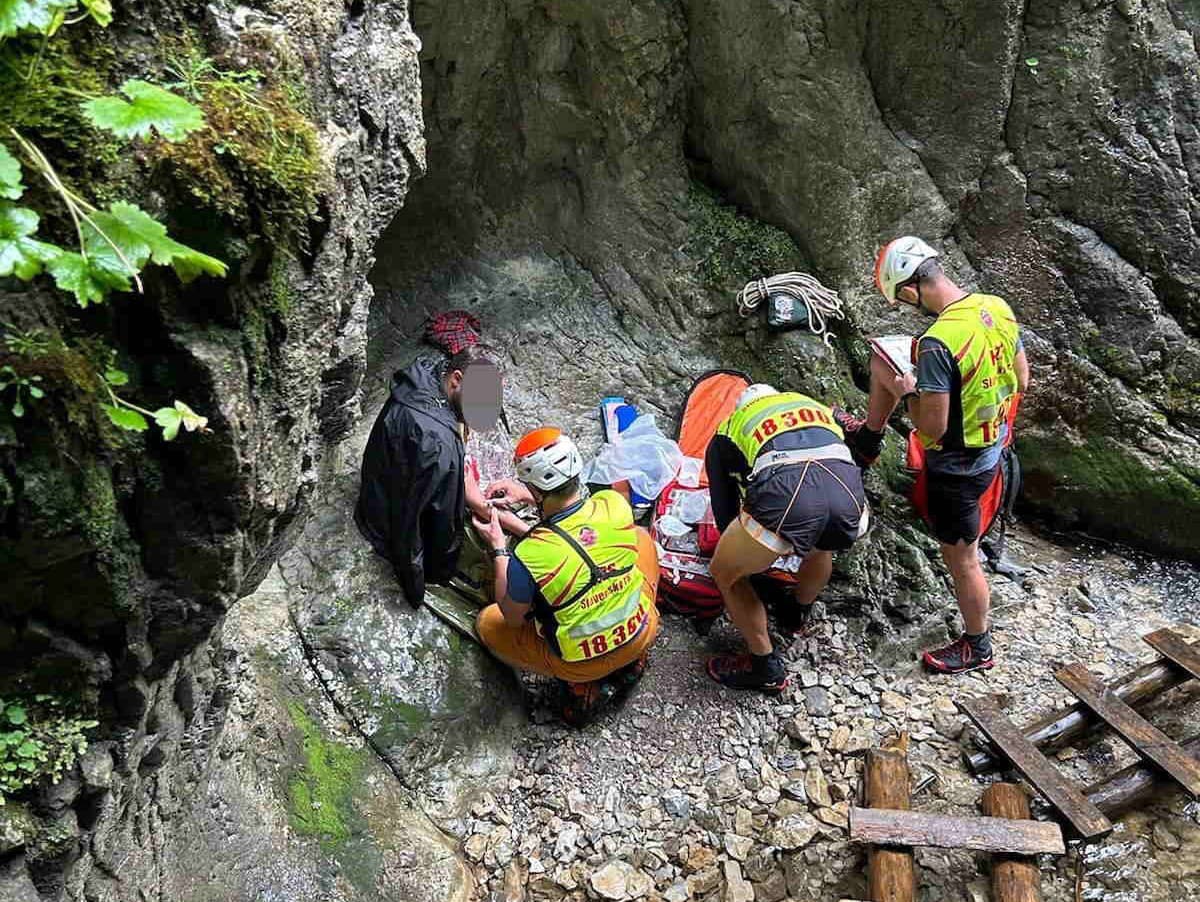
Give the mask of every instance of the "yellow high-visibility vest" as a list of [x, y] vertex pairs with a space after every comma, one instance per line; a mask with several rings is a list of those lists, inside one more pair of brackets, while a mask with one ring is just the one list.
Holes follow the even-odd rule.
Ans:
[[737, 410], [718, 427], [716, 434], [729, 438], [745, 457], [748, 466], [752, 468], [758, 456], [767, 442], [779, 435], [787, 432], [817, 427], [830, 431], [840, 440], [844, 439], [843, 431], [833, 418], [831, 409], [807, 396], [797, 392], [782, 392], [760, 398]]
[[631, 641], [639, 632], [648, 615], [650, 600], [643, 590], [644, 576], [637, 567], [638, 543], [631, 506], [621, 495], [609, 489], [595, 493], [575, 512], [556, 522], [542, 521], [514, 545], [513, 553], [528, 569], [542, 595], [533, 604], [542, 632], [564, 661], [575, 662], [601, 656]]
[[1012, 397], [1017, 393], [1018, 383], [1014, 362], [1020, 330], [1011, 308], [999, 297], [981, 294], [972, 294], [948, 306], [922, 337], [936, 338], [947, 348], [955, 361], [960, 375], [960, 397], [958, 410], [951, 399], [951, 416], [946, 434], [937, 442], [918, 432], [918, 436], [926, 449], [961, 448], [985, 448], [994, 444], [1000, 439], [1000, 427], [1005, 422]]

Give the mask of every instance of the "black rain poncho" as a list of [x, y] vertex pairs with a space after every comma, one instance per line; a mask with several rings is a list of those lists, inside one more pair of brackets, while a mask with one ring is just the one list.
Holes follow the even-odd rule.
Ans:
[[360, 491], [355, 516], [357, 527], [376, 552], [391, 562], [406, 599], [416, 608], [422, 603], [426, 583], [445, 583], [454, 572], [462, 545], [465, 512], [464, 449], [459, 423], [445, 396], [441, 380], [441, 359], [423, 356], [394, 374], [392, 391], [372, 429], [363, 457]]

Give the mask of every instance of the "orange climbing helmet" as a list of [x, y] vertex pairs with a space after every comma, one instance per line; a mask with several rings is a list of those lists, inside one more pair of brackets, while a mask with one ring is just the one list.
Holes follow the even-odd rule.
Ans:
[[529, 432], [521, 438], [516, 447], [514, 459], [517, 476], [520, 481], [546, 492], [555, 491], [581, 474], [583, 466], [582, 458], [574, 442], [555, 427], [542, 427]]

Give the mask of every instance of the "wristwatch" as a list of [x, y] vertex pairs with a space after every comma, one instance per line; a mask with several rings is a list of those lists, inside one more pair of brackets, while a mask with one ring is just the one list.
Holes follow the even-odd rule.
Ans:
[[501, 548], [494, 548], [489, 551], [489, 556], [494, 559], [511, 556], [511, 550], [506, 547]]

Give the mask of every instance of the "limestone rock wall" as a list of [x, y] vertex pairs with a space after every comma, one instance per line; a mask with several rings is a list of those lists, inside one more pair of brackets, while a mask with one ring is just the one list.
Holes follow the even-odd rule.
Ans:
[[[796, 261], [842, 291], [858, 328], [916, 330], [920, 321], [886, 312], [869, 285], [875, 250], [892, 235], [914, 231], [942, 244], [959, 281], [1007, 296], [1026, 325], [1036, 383], [1026, 407], [1021, 439], [1029, 476], [1026, 502], [1060, 526], [1086, 529], [1188, 557], [1200, 551], [1191, 532], [1177, 528], [1200, 501], [1196, 470], [1189, 462], [1197, 448], [1195, 306], [1196, 17], [1188, 4], [1165, 1], [950, 4], [690, 0], [676, 4], [504, 4], [469, 13], [453, 4], [416, 4], [433, 169], [386, 240], [397, 249], [375, 278], [403, 295], [414, 275], [452, 283], [464, 258], [502, 256], [532, 246], [567, 254], [594, 271], [614, 308], [679, 344], [699, 329], [741, 343], [738, 324], [706, 317], [729, 308], [735, 280], [718, 287], [696, 284], [697, 260], [685, 253], [697, 226], [679, 186], [688, 175], [715, 186], [751, 216], [785, 228], [799, 248]], [[776, 365], [772, 342], [754, 334], [747, 351], [753, 365]], [[1130, 503], [1148, 493], [1170, 517], [1140, 516]]]
[[[207, 4], [184, 1], [159, 4], [120, 3], [109, 33], [122, 68], [135, 75], [186, 33], [211, 55], [246, 66], [267, 54], [292, 61], [292, 85], [317, 130], [324, 173], [321, 205], [298, 249], [247, 238], [225, 281], [203, 279], [183, 289], [172, 280], [148, 278], [146, 298], [113, 298], [106, 314], [85, 321], [112, 342], [150, 406], [171, 392], [208, 417], [211, 432], [167, 444], [150, 433], [99, 443], [89, 407], [71, 406], [53, 391], [22, 420], [1, 421], [0, 672], [5, 695], [15, 687], [75, 693], [97, 713], [103, 725], [79, 772], [44, 792], [28, 806], [40, 824], [27, 843], [5, 844], [0, 896], [28, 898], [29, 877], [43, 896], [113, 900], [184, 894], [184, 859], [175, 840], [187, 836], [191, 809], [207, 785], [232, 697], [245, 690], [245, 675], [221, 643], [220, 624], [231, 603], [256, 588], [311, 506], [329, 450], [346, 436], [358, 416], [375, 239], [400, 208], [411, 181], [425, 170], [417, 51], [405, 1]], [[58, 296], [6, 284], [0, 291], [0, 321], [72, 334], [77, 322]], [[166, 182], [149, 181], [142, 203], [159, 203], [159, 215], [186, 223], [190, 212]], [[223, 898], [253, 894], [231, 870]], [[242, 809], [230, 816], [231, 830], [256, 816]], [[225, 867], [217, 856], [188, 873]]]

